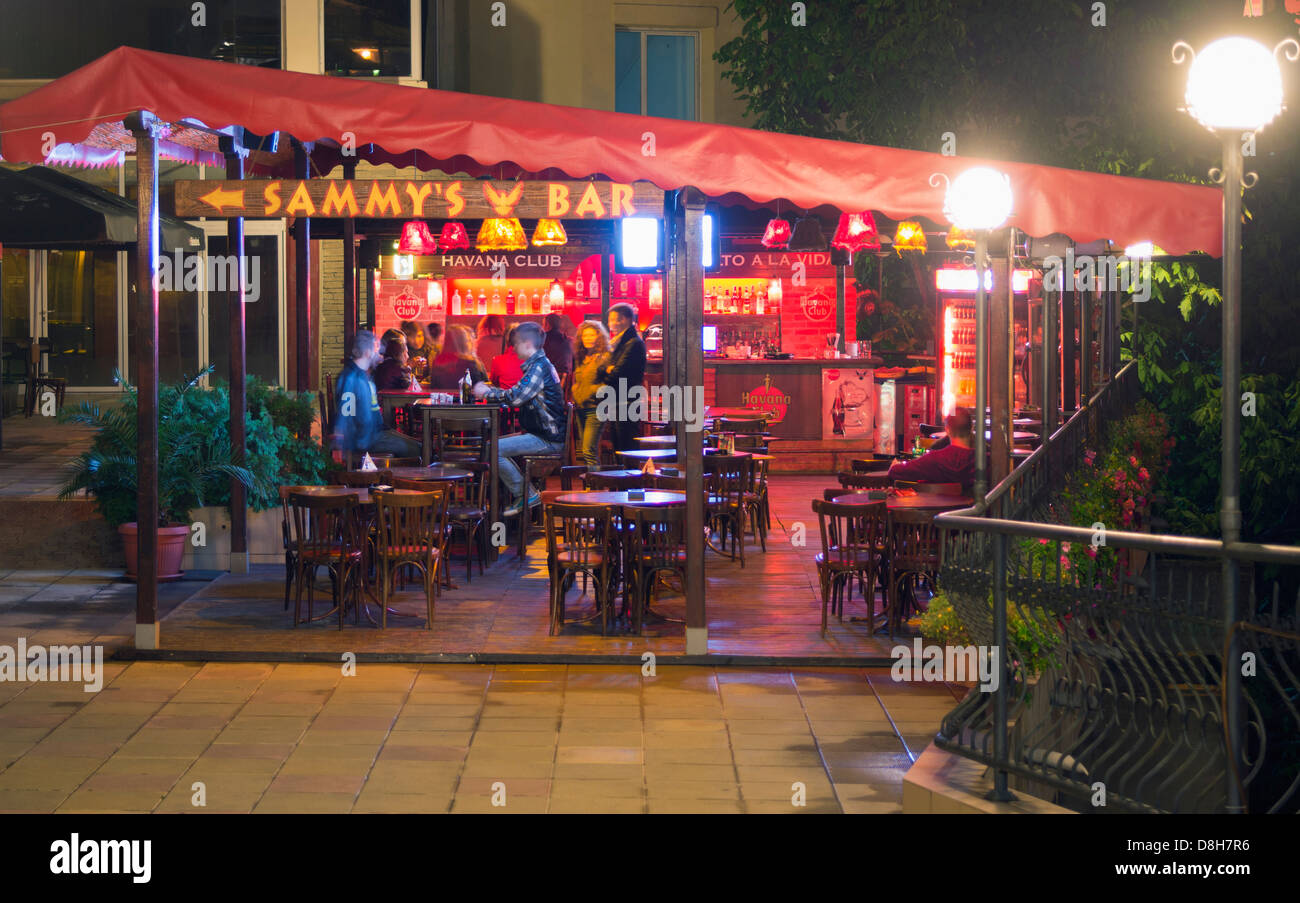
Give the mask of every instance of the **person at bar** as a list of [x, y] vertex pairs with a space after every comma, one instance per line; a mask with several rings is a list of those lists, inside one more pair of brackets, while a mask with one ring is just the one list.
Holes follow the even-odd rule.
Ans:
[[444, 345], [440, 354], [431, 361], [429, 379], [430, 389], [455, 393], [466, 371], [469, 371], [472, 382], [477, 383], [487, 379], [487, 374], [474, 351], [474, 342], [468, 328], [457, 324], [452, 324], [446, 328]]
[[[645, 343], [637, 329], [637, 310], [629, 303], [618, 303], [609, 308], [608, 321], [612, 344], [610, 360], [597, 368], [597, 379], [604, 385], [612, 387], [616, 393], [620, 391], [620, 384], [625, 383], [622, 391], [626, 392], [643, 383], [646, 369], [647, 353]], [[616, 451], [632, 450], [636, 445], [635, 437], [641, 434], [642, 428], [639, 422], [623, 419], [613, 421], [613, 443]]]
[[[510, 389], [522, 379], [523, 375], [522, 365], [517, 355], [512, 352], [498, 355], [493, 361], [489, 369], [489, 380], [496, 388]], [[513, 347], [513, 340], [518, 324], [514, 324], [507, 334], [507, 347]]]
[[354, 336], [351, 357], [340, 374], [335, 388], [338, 405], [333, 443], [345, 455], [366, 453], [416, 458], [420, 453], [420, 442], [397, 431], [385, 429], [376, 386], [369, 372], [380, 360], [380, 342], [370, 330], [359, 330]]
[[608, 361], [610, 356], [610, 342], [608, 333], [603, 325], [596, 321], [585, 321], [579, 329], [579, 347], [574, 359], [572, 391], [576, 417], [581, 425], [581, 453], [585, 464], [590, 468], [599, 467], [599, 446], [603, 425], [597, 413], [598, 400], [595, 394], [600, 386], [596, 376], [597, 369]]
[[427, 374], [429, 354], [424, 329], [417, 323], [413, 321], [404, 321], [399, 325], [404, 336], [409, 357], [407, 365], [411, 371], [418, 380], [426, 378]]
[[427, 335], [427, 358], [431, 362], [441, 353], [443, 344], [443, 324], [432, 321], [426, 325]]
[[536, 322], [523, 322], [515, 328], [512, 343], [513, 351], [522, 363], [523, 378], [509, 390], [495, 388], [484, 382], [475, 383], [472, 391], [476, 398], [517, 408], [523, 432], [502, 437], [498, 444], [498, 470], [502, 481], [512, 500], [502, 513], [507, 517], [520, 513], [525, 503], [531, 508], [540, 502], [540, 495], [530, 487], [525, 501], [523, 475], [513, 459], [525, 455], [558, 454], [564, 449], [565, 403], [558, 375], [544, 352], [544, 332]]
[[564, 329], [565, 321], [570, 318], [558, 313], [549, 313], [544, 320], [546, 329], [544, 347], [546, 355], [556, 369], [563, 384], [567, 375], [574, 371], [575, 361], [574, 344]]
[[477, 327], [477, 342], [475, 354], [484, 368], [489, 368], [496, 356], [507, 350], [505, 339], [505, 321], [500, 315], [490, 314], [481, 318]]
[[973, 419], [969, 410], [958, 407], [944, 419], [946, 444], [938, 443], [922, 456], [912, 461], [894, 463], [887, 472], [892, 480], [927, 483], [960, 483], [965, 490], [974, 484]]
[[382, 338], [382, 361], [375, 369], [373, 378], [378, 391], [411, 391], [414, 383], [412, 371], [409, 366], [409, 354], [404, 334], [397, 330], [390, 329], [385, 332]]

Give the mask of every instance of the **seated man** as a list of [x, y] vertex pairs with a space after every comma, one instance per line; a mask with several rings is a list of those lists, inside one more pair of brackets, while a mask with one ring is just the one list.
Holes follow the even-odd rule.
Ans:
[[[502, 516], [512, 516], [520, 512], [525, 504], [523, 476], [513, 458], [525, 455], [559, 454], [564, 448], [565, 404], [558, 374], [544, 352], [544, 335], [540, 326], [533, 322], [523, 322], [515, 329], [512, 343], [514, 353], [522, 363], [523, 377], [510, 389], [494, 388], [483, 382], [476, 383], [472, 390], [475, 397], [489, 402], [505, 404], [519, 409], [519, 421], [525, 432], [503, 437], [499, 442], [498, 465], [500, 477], [512, 500]], [[526, 503], [530, 508], [540, 502], [540, 495], [530, 488]]]
[[890, 467], [888, 474], [891, 479], [905, 481], [929, 483], [960, 483], [964, 490], [974, 484], [973, 426], [970, 412], [963, 408], [958, 408], [944, 420], [948, 444], [934, 448], [915, 460], [896, 463]]
[[380, 361], [379, 343], [372, 331], [360, 330], [354, 336], [351, 360], [346, 364], [338, 379], [336, 393], [338, 407], [333, 438], [336, 447], [345, 453], [354, 452], [359, 456], [366, 453], [404, 457], [418, 457], [421, 450], [420, 443], [413, 438], [393, 430], [385, 430], [376, 387], [368, 371]]

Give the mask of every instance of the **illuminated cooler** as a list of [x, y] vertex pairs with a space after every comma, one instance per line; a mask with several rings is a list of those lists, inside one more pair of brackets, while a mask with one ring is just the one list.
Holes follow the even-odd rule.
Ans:
[[[978, 283], [974, 268], [943, 268], [936, 271], [936, 285], [940, 294], [942, 313], [942, 346], [939, 361], [938, 383], [941, 387], [941, 413], [946, 417], [957, 406], [974, 409], [976, 390], [976, 325], [975, 308]], [[1028, 291], [1032, 270], [1016, 269], [1013, 278], [1013, 292], [1022, 294]], [[985, 271], [986, 290], [992, 291], [991, 271]]]
[[920, 425], [926, 421], [927, 413], [933, 409], [933, 389], [926, 374], [889, 379], [878, 380], [878, 400], [876, 416], [876, 442], [875, 449], [878, 454], [894, 455], [911, 449], [920, 431]]

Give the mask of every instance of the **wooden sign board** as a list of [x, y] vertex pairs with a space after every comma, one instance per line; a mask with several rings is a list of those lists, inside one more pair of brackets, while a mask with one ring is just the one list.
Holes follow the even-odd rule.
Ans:
[[284, 179], [276, 180], [234, 180], [176, 181], [175, 186], [175, 214], [180, 217], [259, 218], [316, 217], [326, 218], [429, 219], [481, 219], [489, 217], [548, 218], [579, 220], [615, 219], [630, 216], [662, 216], [664, 191], [647, 182], [623, 183], [604, 181], [372, 180]]

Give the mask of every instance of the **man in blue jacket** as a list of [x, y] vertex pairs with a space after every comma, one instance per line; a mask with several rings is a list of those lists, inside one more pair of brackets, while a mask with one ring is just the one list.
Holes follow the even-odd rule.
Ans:
[[[525, 503], [523, 477], [513, 458], [526, 455], [558, 454], [563, 451], [566, 410], [563, 392], [557, 372], [544, 351], [545, 335], [536, 322], [526, 321], [515, 327], [512, 339], [513, 350], [522, 363], [523, 377], [509, 389], [494, 388], [483, 382], [477, 383], [472, 389], [474, 397], [519, 408], [519, 421], [525, 432], [502, 437], [498, 444], [498, 469], [501, 479], [512, 499], [502, 516], [513, 516], [521, 511]], [[530, 489], [527, 504], [531, 507], [540, 502], [540, 495]]]
[[345, 452], [380, 454], [398, 457], [418, 457], [421, 451], [419, 442], [397, 431], [385, 429], [375, 383], [368, 372], [381, 360], [381, 349], [375, 335], [367, 330], [359, 330], [354, 337], [351, 360], [346, 364], [337, 381], [336, 396], [338, 407], [333, 438], [336, 447]]

